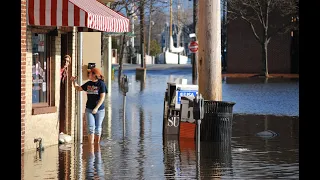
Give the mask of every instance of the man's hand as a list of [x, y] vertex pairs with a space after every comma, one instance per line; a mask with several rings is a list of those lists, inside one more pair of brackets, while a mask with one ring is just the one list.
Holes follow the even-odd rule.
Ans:
[[77, 77], [75, 76], [76, 77], [72, 76], [70, 79], [73, 83], [75, 81]]
[[96, 114], [98, 110], [99, 109], [95, 108], [92, 110], [92, 114]]

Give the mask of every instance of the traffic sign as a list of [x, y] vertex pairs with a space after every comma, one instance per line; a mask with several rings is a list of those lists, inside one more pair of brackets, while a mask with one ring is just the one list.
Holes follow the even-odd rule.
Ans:
[[196, 53], [198, 50], [198, 42], [196, 41], [191, 41], [189, 46], [189, 50], [193, 53]]

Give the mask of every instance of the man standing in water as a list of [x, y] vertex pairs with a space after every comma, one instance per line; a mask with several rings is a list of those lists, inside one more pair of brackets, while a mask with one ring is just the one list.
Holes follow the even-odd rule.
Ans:
[[61, 62], [60, 77], [60, 103], [59, 120], [60, 118], [59, 125], [59, 132], [68, 133], [66, 128], [67, 114], [66, 115], [67, 109], [67, 104], [66, 106], [67, 101], [66, 97], [68, 88], [67, 87], [68, 73], [69, 75], [68, 68], [71, 63], [71, 59], [70, 55], [65, 55]]

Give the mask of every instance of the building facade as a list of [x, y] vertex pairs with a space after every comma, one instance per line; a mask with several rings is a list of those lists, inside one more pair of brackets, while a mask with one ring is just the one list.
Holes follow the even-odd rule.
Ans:
[[[55, 1], [51, 0], [43, 1], [21, 0], [21, 152], [22, 154], [28, 151], [36, 151], [38, 144], [35, 139], [41, 139], [43, 147], [47, 147], [58, 144], [58, 137], [60, 132], [71, 135], [75, 141], [76, 140], [78, 116], [77, 115], [77, 104], [78, 96], [71, 84], [70, 77], [78, 75], [78, 71], [83, 71], [83, 83], [87, 78], [87, 63], [96, 63], [96, 67], [102, 68], [101, 63], [101, 31], [112, 32], [129, 32], [129, 19], [111, 10], [96, 0], [61, 0]], [[64, 82], [61, 81], [61, 68], [63, 64], [62, 60], [65, 55], [71, 55], [71, 63], [68, 68], [68, 75]], [[83, 32], [82, 48], [78, 45], [80, 44], [79, 32]], [[112, 19], [108, 21], [99, 21], [100, 17], [106, 19]], [[81, 54], [82, 64], [79, 64], [80, 50]], [[58, 3], [49, 9], [45, 7]], [[68, 12], [60, 10], [67, 7]], [[83, 98], [85, 103], [85, 92]], [[83, 109], [85, 104], [81, 104]]]
[[[262, 69], [262, 59], [261, 46], [255, 38], [252, 31], [251, 27], [243, 20], [238, 19], [236, 20], [230, 20], [227, 26], [227, 52], [226, 59], [227, 73], [261, 73]], [[297, 50], [298, 46], [292, 46], [293, 40], [297, 38], [292, 35], [292, 33], [288, 32], [287, 33], [277, 34], [271, 37], [270, 42], [268, 46], [268, 63], [269, 73], [298, 73], [297, 68], [298, 70], [298, 60], [292, 56], [293, 48]], [[286, 23], [291, 22], [291, 17], [283, 17], [279, 14], [275, 13], [275, 14], [270, 15], [269, 20], [272, 24], [272, 26], [280, 27]], [[262, 32], [260, 28], [260, 24], [255, 25], [257, 33]], [[272, 31], [271, 26], [269, 31]]]

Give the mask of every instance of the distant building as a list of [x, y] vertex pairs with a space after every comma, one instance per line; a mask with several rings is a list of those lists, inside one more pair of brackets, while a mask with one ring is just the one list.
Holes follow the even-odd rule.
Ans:
[[[227, 25], [227, 50], [226, 63], [228, 73], [261, 73], [262, 68], [262, 64], [261, 47], [255, 38], [250, 27], [249, 27], [247, 23], [241, 20], [231, 20]], [[299, 73], [299, 60], [298, 56], [299, 52], [298, 41], [298, 32], [292, 33], [289, 32], [285, 34], [279, 34], [272, 37], [270, 42], [268, 46], [268, 65], [269, 73]], [[279, 15], [275, 16], [270, 16], [270, 21], [276, 22], [281, 24], [282, 23], [291, 21], [291, 17], [282, 17]], [[258, 32], [261, 30], [257, 29], [255, 30]]]
[[[180, 36], [180, 42], [179, 46], [182, 47], [182, 45], [185, 49], [184, 53], [182, 54], [188, 56], [190, 53], [188, 49], [188, 45], [190, 41], [189, 34], [190, 34], [189, 27], [190, 26], [183, 26], [182, 32]], [[170, 28], [168, 23], [166, 23], [164, 28], [161, 34], [161, 46], [162, 52], [166, 51], [169, 47], [169, 30]], [[177, 39], [179, 28], [176, 24], [173, 24], [172, 27], [172, 31], [173, 41], [174, 47], [177, 47]]]

